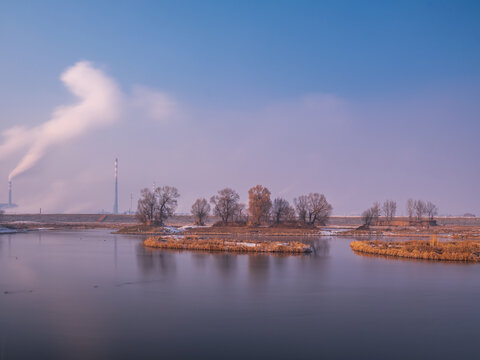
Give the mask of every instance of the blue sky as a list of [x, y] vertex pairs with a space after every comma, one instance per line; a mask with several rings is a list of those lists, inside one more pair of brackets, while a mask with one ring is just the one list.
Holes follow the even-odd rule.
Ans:
[[[444, 214], [480, 213], [480, 193], [476, 187], [480, 176], [478, 161], [480, 53], [480, 3], [476, 1], [168, 1], [77, 1], [1, 1], [0, 6], [0, 132], [17, 125], [32, 127], [48, 120], [54, 108], [72, 102], [72, 97], [59, 80], [60, 74], [79, 61], [88, 60], [117, 82], [124, 93], [131, 94], [136, 86], [166, 93], [175, 103], [175, 113], [162, 122], [145, 120], [141, 114], [129, 113], [113, 127], [86, 135], [73, 142], [51, 150], [32, 170], [16, 180], [17, 202], [32, 210], [47, 202], [41, 196], [35, 201], [29, 192], [49, 194], [51, 183], [69, 184], [79, 195], [95, 186], [95, 200], [75, 208], [75, 196], [43, 205], [49, 211], [95, 211], [111, 207], [111, 159], [119, 155], [123, 178], [120, 208], [128, 209], [130, 194], [154, 181], [178, 186], [182, 195], [179, 210], [187, 211], [196, 197], [210, 197], [214, 191], [228, 185], [238, 190], [245, 201], [248, 187], [261, 183], [271, 188], [273, 194], [291, 199], [306, 191], [324, 192], [338, 214], [357, 214], [376, 200], [397, 199], [401, 208], [408, 197], [424, 198], [437, 203]], [[23, 155], [21, 151], [1, 161], [0, 178], [5, 178]], [[89, 168], [99, 177], [87, 186], [81, 182]], [[6, 191], [0, 187], [0, 198], [6, 198]], [[139, 158], [155, 165], [139, 164]]]

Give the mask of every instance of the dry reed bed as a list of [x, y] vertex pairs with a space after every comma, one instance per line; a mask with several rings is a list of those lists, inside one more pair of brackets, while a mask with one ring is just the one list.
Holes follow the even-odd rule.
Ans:
[[191, 250], [217, 252], [262, 253], [271, 253], [300, 254], [312, 252], [312, 248], [308, 245], [298, 242], [278, 243], [280, 242], [258, 242], [258, 243], [239, 241], [225, 240], [203, 239], [195, 237], [185, 237], [181, 238], [169, 237], [150, 237], [144, 241], [144, 245], [148, 247], [164, 249], [185, 250]]
[[368, 254], [398, 257], [405, 258], [444, 261], [480, 262], [480, 241], [452, 241], [438, 242], [434, 236], [430, 241], [424, 240], [413, 240], [401, 242], [381, 241], [352, 241], [350, 245], [352, 249], [356, 252]]
[[281, 236], [319, 236], [319, 229], [310, 230], [298, 229], [293, 229], [279, 230], [277, 229], [273, 231], [268, 228], [240, 228], [240, 230], [236, 228], [217, 229], [213, 228], [200, 228], [195, 228], [191, 229], [187, 229], [184, 233], [194, 235], [217, 236], [234, 235], [261, 236], [265, 237], [270, 236], [280, 237]]

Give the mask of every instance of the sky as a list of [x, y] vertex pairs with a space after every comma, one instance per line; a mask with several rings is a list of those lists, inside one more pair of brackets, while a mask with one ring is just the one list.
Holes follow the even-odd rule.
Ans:
[[181, 195], [177, 212], [188, 212], [195, 198], [208, 198], [224, 187], [234, 188], [246, 203], [248, 188], [260, 184], [268, 187], [274, 197], [294, 198], [309, 192], [324, 193], [337, 215], [358, 215], [375, 201], [397, 200], [400, 214], [404, 214], [407, 198], [430, 200], [438, 205], [441, 215], [480, 214], [480, 144], [480, 1], [83, 1], [79, 2], [2, 0], [0, 6], [0, 202], [8, 201], [7, 180], [12, 175], [16, 212], [89, 212], [112, 211], [114, 190], [114, 158], [119, 157], [119, 211], [135, 209], [140, 189], [154, 184], [176, 186]]

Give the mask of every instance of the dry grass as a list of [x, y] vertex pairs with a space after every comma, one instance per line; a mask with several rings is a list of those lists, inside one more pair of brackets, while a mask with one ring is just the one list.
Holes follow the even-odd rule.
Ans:
[[352, 241], [350, 245], [355, 252], [378, 255], [415, 259], [446, 261], [480, 262], [480, 241], [451, 241], [439, 242], [434, 235], [430, 240], [413, 240], [402, 242], [380, 241]]
[[185, 250], [192, 250], [216, 252], [228, 252], [251, 253], [273, 253], [296, 254], [310, 253], [312, 251], [311, 247], [299, 242], [290, 242], [286, 243], [274, 242], [257, 242], [259, 243], [227, 240], [203, 239], [196, 237], [175, 238], [173, 237], [152, 237], [144, 240], [144, 245], [148, 247], [164, 249]]
[[279, 227], [256, 227], [244, 226], [240, 227], [232, 226], [219, 226], [217, 227], [194, 228], [186, 230], [186, 234], [193, 235], [219, 236], [226, 235], [238, 235], [271, 236], [318, 236], [320, 229], [312, 228]]
[[140, 225], [126, 226], [125, 226], [119, 229], [116, 233], [121, 234], [142, 235], [159, 235], [168, 233], [165, 229], [164, 227], [145, 225], [138, 224]]

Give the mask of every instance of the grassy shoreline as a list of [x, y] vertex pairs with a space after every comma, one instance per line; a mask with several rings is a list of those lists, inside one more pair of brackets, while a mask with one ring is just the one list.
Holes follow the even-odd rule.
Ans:
[[295, 254], [306, 254], [312, 252], [312, 248], [308, 245], [298, 242], [290, 242], [286, 243], [274, 242], [251, 242], [227, 240], [206, 239], [195, 237], [184, 237], [180, 238], [168, 237], [150, 237], [143, 242], [144, 246], [154, 248], [162, 249], [185, 250], [190, 250], [216, 252], [254, 253], [272, 253]]
[[434, 237], [431, 241], [423, 240], [412, 240], [399, 242], [393, 241], [352, 241], [350, 245], [353, 251], [358, 253], [401, 258], [440, 261], [473, 262], [477, 263], [480, 262], [480, 241], [472, 241], [468, 240], [460, 241], [451, 241], [439, 242]]

